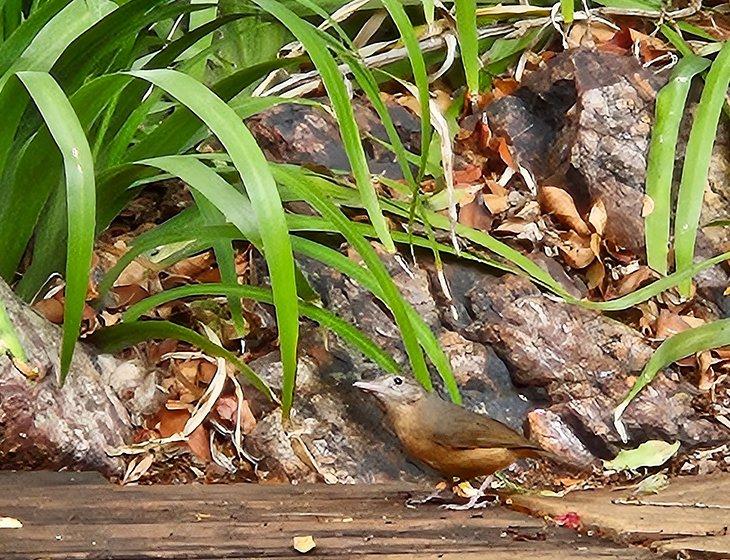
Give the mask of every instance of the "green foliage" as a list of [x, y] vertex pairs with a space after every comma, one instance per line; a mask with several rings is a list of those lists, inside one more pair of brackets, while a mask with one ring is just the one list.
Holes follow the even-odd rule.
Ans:
[[[97, 331], [89, 339], [110, 352], [150, 338], [177, 338], [230, 361], [250, 383], [272, 398], [271, 390], [240, 357], [189, 328], [164, 321], [139, 319], [157, 305], [175, 298], [225, 296], [239, 334], [244, 331], [242, 297], [274, 305], [283, 366], [281, 402], [284, 415], [289, 414], [295, 396], [299, 319], [306, 316], [335, 333], [386, 371], [397, 371], [395, 360], [354, 327], [316, 305], [317, 297], [296, 265], [294, 254], [315, 259], [350, 277], [382, 302], [398, 324], [413, 376], [431, 389], [428, 359], [454, 402], [461, 398], [448, 358], [426, 323], [400, 293], [370, 241], [378, 240], [391, 252], [396, 243], [426, 248], [436, 255], [458, 253], [453, 247], [437, 242], [436, 231], [451, 231], [451, 220], [429, 208], [442, 194], [427, 200], [418, 187], [425, 174], [441, 180], [439, 144], [433, 141], [428, 71], [443, 60], [443, 54], [422, 52], [423, 41], [439, 31], [434, 2], [386, 1], [365, 3], [354, 14], [334, 16], [345, 0], [47, 0], [40, 2], [0, 0], [0, 246], [0, 273], [24, 299], [32, 301], [54, 274], [65, 278], [64, 330], [61, 354], [61, 381], [69, 370], [85, 304], [94, 238], [104, 231], [146, 185], [168, 178], [182, 179], [193, 195], [194, 205], [144, 233], [99, 283], [100, 304], [123, 269], [139, 255], [156, 255], [164, 266], [212, 248], [224, 283], [177, 288], [154, 295], [128, 310], [123, 323]], [[242, 120], [279, 103], [320, 104], [312, 100], [250, 95], [273, 72], [305, 73], [316, 69], [337, 120], [354, 181], [319, 175], [298, 167], [269, 164]], [[556, 280], [520, 252], [484, 232], [456, 224], [455, 232], [482, 253], [462, 249], [459, 258], [527, 276], [567, 301], [603, 310], [625, 309], [689, 278], [722, 258], [691, 264], [692, 229], [678, 243], [677, 272], [616, 300], [597, 303], [576, 301]], [[462, 79], [470, 95], [478, 94], [480, 75], [488, 78], [503, 71], [526, 50], [549, 40], [550, 28], [529, 29], [506, 38], [480, 39], [475, 0], [453, 1], [462, 71], [450, 72], [449, 79]], [[407, 184], [380, 182], [403, 193], [405, 199], [379, 198], [353, 110], [349, 85], [364, 92], [378, 115]], [[380, 93], [383, 80], [413, 90], [421, 108], [421, 153], [408, 154]], [[396, 61], [376, 70], [353, 43], [365, 16], [383, 7], [391, 17], [378, 33], [404, 54], [405, 65]], [[667, 247], [669, 214], [665, 163], [675, 149], [667, 144], [652, 150], [652, 186], [661, 207], [651, 219], [661, 223], [650, 245]], [[690, 146], [695, 167], [686, 167], [677, 220], [693, 221], [708, 141], [693, 130]], [[695, 127], [712, 128], [727, 79], [727, 45], [711, 67]], [[240, 286], [235, 269], [235, 245], [247, 241], [266, 261], [270, 287]], [[703, 70], [689, 58], [676, 70], [675, 91], [665, 94], [675, 112], [663, 122], [676, 138], [677, 108], [684, 103], [684, 84], [679, 78]], [[315, 237], [314, 232], [336, 233], [360, 255], [362, 265]], [[201, 155], [195, 148], [212, 134], [221, 142], [225, 153]], [[315, 217], [287, 213], [284, 202], [304, 201], [318, 213]], [[420, 225], [426, 234], [391, 230], [388, 217]], [[371, 223], [353, 222], [348, 216], [353, 208], [366, 211]], [[296, 39], [295, 56], [277, 58], [280, 47]], [[574, 2], [562, 0], [563, 20], [570, 21]], [[662, 30], [680, 45], [687, 45], [673, 29]], [[666, 253], [651, 257], [653, 264], [666, 260]]]

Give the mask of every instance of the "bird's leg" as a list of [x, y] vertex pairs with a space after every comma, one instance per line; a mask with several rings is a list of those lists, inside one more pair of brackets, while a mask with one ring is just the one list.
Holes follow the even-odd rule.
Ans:
[[486, 507], [487, 502], [479, 502], [480, 498], [486, 497], [486, 491], [494, 480], [494, 475], [489, 475], [484, 479], [476, 493], [472, 496], [466, 504], [445, 504], [438, 507], [443, 509], [454, 510], [466, 510]]

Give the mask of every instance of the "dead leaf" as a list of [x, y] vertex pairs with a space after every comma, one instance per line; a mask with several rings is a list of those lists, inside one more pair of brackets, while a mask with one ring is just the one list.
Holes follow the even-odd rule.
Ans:
[[249, 405], [248, 401], [244, 399], [241, 409], [241, 418], [242, 430], [245, 435], [248, 435], [253, 432], [254, 428], [256, 427], [257, 421], [252, 412]]
[[292, 538], [293, 543], [293, 547], [298, 553], [305, 554], [312, 550], [316, 547], [316, 543], [311, 535], [305, 536], [296, 536]]
[[615, 33], [615, 29], [599, 21], [576, 21], [571, 27], [568, 36], [568, 43], [570, 47], [591, 46], [595, 44], [601, 44], [610, 41]]
[[564, 261], [571, 267], [575, 269], [581, 269], [586, 267], [594, 261], [596, 256], [590, 245], [590, 241], [583, 238], [572, 230], [560, 236], [562, 241], [558, 248], [563, 255]]
[[192, 452], [201, 459], [206, 462], [211, 462], [211, 455], [208, 431], [203, 425], [199, 426], [189, 435], [187, 444]]
[[49, 321], [55, 324], [63, 324], [64, 306], [62, 302], [55, 298], [50, 298], [48, 299], [43, 299], [36, 302], [32, 305], [33, 309], [34, 309]]
[[502, 195], [490, 194], [483, 194], [482, 197], [486, 206], [489, 210], [492, 215], [495, 215], [505, 211], [509, 208], [509, 203], [507, 197]]
[[606, 273], [604, 265], [600, 259], [595, 259], [590, 265], [586, 271], [587, 284], [589, 289], [595, 289], [602, 285]]
[[606, 298], [611, 299], [631, 293], [643, 285], [657, 277], [657, 274], [647, 266], [640, 266], [637, 270], [623, 277], [608, 289], [606, 293]]
[[453, 175], [454, 179], [454, 183], [457, 187], [461, 185], [474, 183], [480, 180], [482, 176], [482, 170], [481, 166], [470, 164], [466, 166], [466, 168], [454, 171]]
[[539, 189], [538, 200], [543, 211], [553, 215], [559, 223], [573, 230], [580, 235], [587, 236], [591, 233], [585, 222], [579, 214], [572, 198], [569, 193], [562, 189], [555, 187], [545, 186]]
[[664, 340], [691, 327], [678, 315], [666, 309], [661, 309], [657, 318], [654, 337], [659, 340]]
[[467, 204], [460, 207], [458, 221], [465, 226], [484, 231], [490, 231], [492, 224], [492, 217], [486, 209], [480, 199], [479, 197]]
[[593, 206], [589, 214], [588, 221], [593, 227], [595, 231], [599, 236], [603, 236], [605, 231], [605, 227], [607, 223], [607, 215], [604, 203], [600, 198]]

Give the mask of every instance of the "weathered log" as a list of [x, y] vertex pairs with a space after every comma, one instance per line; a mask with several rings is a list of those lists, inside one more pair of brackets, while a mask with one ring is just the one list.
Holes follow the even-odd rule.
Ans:
[[107, 450], [122, 445], [131, 431], [127, 412], [104, 378], [112, 375], [121, 363], [109, 356], [99, 356], [90, 348], [82, 344], [77, 347], [69, 374], [63, 387], [56, 381], [59, 369], [60, 329], [35, 313], [32, 309], [18, 300], [4, 281], [0, 278], [0, 302], [5, 306], [11, 322], [26, 353], [30, 366], [37, 368], [43, 377], [33, 381], [19, 371], [8, 356], [0, 354], [0, 469], [96, 469], [108, 475], [123, 473], [124, 463], [120, 458], [107, 456]]

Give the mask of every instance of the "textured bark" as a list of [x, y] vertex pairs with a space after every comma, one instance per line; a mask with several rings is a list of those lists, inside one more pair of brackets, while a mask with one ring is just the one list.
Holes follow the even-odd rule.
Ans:
[[0, 467], [6, 469], [95, 469], [109, 475], [123, 473], [124, 462], [117, 458], [108, 456], [106, 452], [109, 448], [123, 445], [130, 428], [127, 413], [117, 397], [103, 380], [103, 375], [110, 375], [120, 363], [108, 356], [97, 356], [86, 346], [78, 345], [65, 386], [60, 388], [56, 379], [59, 369], [60, 329], [47, 321], [17, 299], [5, 282], [0, 279], [0, 301], [5, 307], [16, 332], [25, 350], [30, 366], [37, 367], [44, 376], [41, 380], [29, 380], [13, 364], [10, 358], [0, 354]]

